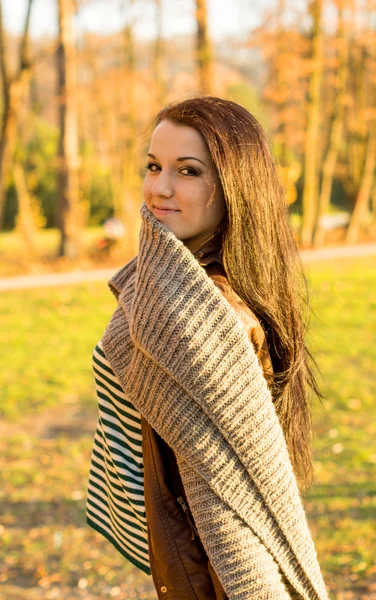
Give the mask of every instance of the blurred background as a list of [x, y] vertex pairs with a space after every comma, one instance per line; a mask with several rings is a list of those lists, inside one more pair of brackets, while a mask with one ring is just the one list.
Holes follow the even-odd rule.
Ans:
[[292, 223], [305, 263], [314, 312], [308, 342], [322, 373], [319, 379], [326, 400], [314, 405], [315, 484], [303, 499], [325, 578], [333, 600], [376, 599], [376, 445], [375, 370], [376, 348], [376, 0], [56, 0], [0, 0], [0, 343], [0, 430], [1, 524], [0, 599], [83, 598], [155, 599], [151, 579], [129, 565], [108, 543], [85, 525], [86, 484], [97, 411], [90, 356], [116, 305], [105, 283], [112, 273], [137, 253], [141, 188], [152, 117], [166, 103], [205, 91], [242, 104], [260, 120], [268, 135], [284, 185]]

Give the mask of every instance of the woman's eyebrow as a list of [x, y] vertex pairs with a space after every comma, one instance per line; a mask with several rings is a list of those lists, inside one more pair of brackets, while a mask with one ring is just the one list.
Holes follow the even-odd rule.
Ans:
[[179, 162], [186, 160], [191, 159], [195, 160], [199, 162], [205, 166], [206, 166], [204, 162], [199, 159], [195, 157], [189, 156], [184, 156], [186, 157], [181, 157], [176, 159], [178, 163]]
[[[192, 159], [197, 161], [206, 166], [204, 162], [197, 158], [192, 156], [187, 156], [183, 157], [180, 157], [176, 159], [177, 162], [181, 162], [185, 160]], [[153, 155], [154, 154], [149, 153], [146, 155], [156, 160], [158, 159]]]

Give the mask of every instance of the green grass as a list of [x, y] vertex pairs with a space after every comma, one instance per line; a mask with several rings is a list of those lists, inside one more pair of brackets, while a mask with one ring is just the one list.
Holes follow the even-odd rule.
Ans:
[[[0, 499], [3, 513], [0, 530], [0, 598], [95, 598], [112, 597], [151, 600], [154, 596], [150, 579], [131, 567], [108, 543], [85, 525], [84, 514], [86, 484], [97, 411], [91, 367], [91, 354], [115, 306], [115, 301], [104, 282], [79, 286], [20, 291], [0, 294], [1, 344], [3, 351], [0, 356], [0, 404], [5, 423], [0, 432], [0, 468], [2, 480]], [[322, 405], [316, 402], [314, 413], [315, 484], [304, 497], [308, 520], [315, 541], [320, 563], [333, 600], [371, 598], [376, 581], [375, 552], [376, 470], [376, 377], [374, 373], [376, 354], [376, 287], [375, 258], [367, 258], [310, 264], [308, 271], [314, 309], [309, 344], [322, 372], [321, 388], [326, 398]]]
[[376, 400], [376, 285], [375, 256], [365, 259], [340, 260], [329, 263], [324, 262], [309, 266], [309, 279], [312, 291], [312, 302], [316, 317], [312, 321], [310, 340], [313, 353], [323, 373], [322, 390], [326, 397], [322, 406], [316, 404], [314, 419], [314, 437], [316, 483], [305, 497], [309, 521], [315, 533], [316, 544], [327, 579], [333, 590], [354, 589], [354, 598], [362, 597], [363, 585], [376, 580], [375, 554], [376, 536], [374, 521], [376, 510]]
[[0, 409], [3, 417], [16, 419], [28, 412], [34, 412], [53, 405], [74, 399], [84, 405], [93, 401], [93, 384], [91, 374], [90, 355], [95, 344], [101, 337], [107, 320], [115, 306], [115, 300], [103, 282], [84, 286], [26, 290], [11, 294], [7, 293], [0, 294], [0, 320], [2, 324], [0, 335], [0, 344], [4, 350], [0, 355]]

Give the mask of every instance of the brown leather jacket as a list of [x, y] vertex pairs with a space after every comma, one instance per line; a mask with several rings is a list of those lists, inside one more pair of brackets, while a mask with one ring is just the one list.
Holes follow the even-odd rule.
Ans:
[[[148, 528], [149, 554], [153, 579], [159, 599], [168, 600], [225, 600], [227, 597], [212, 567], [198, 536], [187, 502], [173, 451], [155, 431], [143, 417], [142, 420], [142, 442], [144, 466], [145, 504]], [[253, 345], [267, 380], [272, 376], [272, 368], [264, 332], [256, 316], [234, 292], [227, 281], [220, 254], [221, 237], [217, 234], [194, 254], [226, 299], [236, 311]]]

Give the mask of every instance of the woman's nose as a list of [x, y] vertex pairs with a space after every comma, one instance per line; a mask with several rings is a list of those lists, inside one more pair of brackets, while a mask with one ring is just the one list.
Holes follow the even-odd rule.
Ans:
[[171, 197], [173, 194], [173, 184], [170, 176], [166, 173], [160, 172], [154, 181], [151, 187], [151, 191], [153, 196], [160, 197]]

